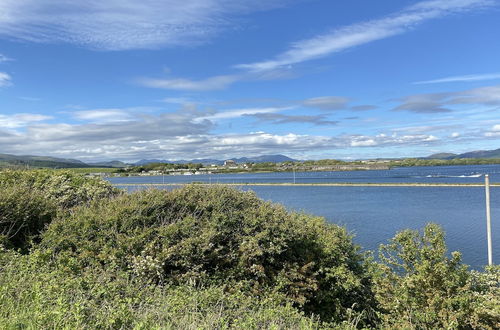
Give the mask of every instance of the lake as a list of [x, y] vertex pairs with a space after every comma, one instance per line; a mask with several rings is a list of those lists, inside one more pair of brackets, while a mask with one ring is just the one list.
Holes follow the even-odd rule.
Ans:
[[[457, 250], [462, 253], [464, 262], [478, 270], [487, 264], [487, 253], [484, 187], [386, 187], [368, 186], [364, 187], [300, 186], [239, 186], [243, 190], [252, 190], [261, 198], [284, 204], [287, 208], [322, 216], [329, 222], [344, 225], [355, 236], [353, 240], [367, 250], [377, 250], [380, 243], [384, 243], [397, 232], [406, 228], [421, 229], [428, 221], [440, 224], [446, 230], [446, 241], [451, 252]], [[295, 183], [485, 183], [483, 174], [489, 173], [491, 182], [500, 182], [500, 165], [474, 165], [470, 166], [450, 166], [395, 168], [390, 170], [338, 172], [295, 172]], [[224, 174], [180, 176], [153, 176], [108, 178], [112, 183], [120, 187], [120, 184], [168, 183], [184, 184], [195, 181], [209, 183], [289, 183], [294, 181], [294, 174], [290, 172], [275, 173]], [[500, 187], [491, 187], [491, 204], [493, 247], [493, 259], [497, 264], [500, 259]], [[145, 188], [126, 186], [130, 191]]]

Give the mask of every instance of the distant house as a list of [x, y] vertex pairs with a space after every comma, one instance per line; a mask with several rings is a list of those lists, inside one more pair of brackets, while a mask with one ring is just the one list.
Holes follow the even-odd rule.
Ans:
[[235, 166], [237, 165], [235, 161], [233, 160], [225, 160], [224, 162], [224, 166], [227, 167]]

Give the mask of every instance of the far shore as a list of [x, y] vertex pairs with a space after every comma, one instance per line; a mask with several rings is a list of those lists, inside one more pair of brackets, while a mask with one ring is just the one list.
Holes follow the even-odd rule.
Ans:
[[[114, 186], [148, 186], [152, 187], [173, 186], [182, 186], [190, 184], [194, 184], [204, 186], [216, 185], [235, 186], [307, 186], [344, 187], [399, 187], [484, 187], [484, 184], [474, 183], [211, 183], [191, 182], [189, 183], [115, 183]], [[500, 187], [500, 183], [490, 183], [490, 187]]]

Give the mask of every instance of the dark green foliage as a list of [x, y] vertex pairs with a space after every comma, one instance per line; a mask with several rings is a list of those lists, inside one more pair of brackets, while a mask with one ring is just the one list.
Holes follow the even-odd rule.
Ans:
[[19, 249], [25, 251], [30, 247], [32, 239], [36, 241], [40, 233], [51, 220], [55, 217], [57, 210], [56, 204], [39, 191], [31, 189], [23, 185], [13, 186], [4, 187], [0, 194], [0, 246], [2, 243], [5, 247]]
[[57, 256], [76, 258], [80, 269], [90, 266], [101, 266], [105, 269], [117, 269], [154, 282], [175, 284], [196, 283], [200, 285], [228, 283], [256, 295], [272, 290], [285, 294], [290, 301], [310, 312], [322, 315], [325, 319], [342, 320], [348, 311], [370, 310], [375, 304], [371, 291], [369, 278], [362, 258], [344, 228], [324, 223], [324, 219], [287, 211], [281, 206], [264, 202], [249, 192], [245, 193], [222, 186], [204, 187], [194, 185], [170, 192], [152, 190], [125, 196], [90, 207], [77, 208], [70, 216], [54, 221], [43, 236], [42, 247], [49, 249]]
[[161, 171], [178, 170], [182, 169], [189, 170], [197, 170], [203, 167], [203, 164], [199, 163], [150, 163], [146, 164], [137, 166], [133, 166], [117, 170], [118, 173], [140, 173], [144, 171], [146, 172], [151, 171]]
[[[384, 263], [380, 266], [382, 272], [377, 279], [376, 284], [377, 297], [385, 311], [384, 317], [387, 323], [395, 327], [413, 327], [426, 329], [437, 328], [494, 328], [500, 324], [498, 305], [499, 297], [495, 297], [497, 310], [486, 311], [480, 307], [485, 301], [484, 297], [471, 287], [471, 274], [461, 262], [459, 252], [453, 252], [450, 259], [447, 254], [443, 231], [437, 224], [430, 224], [425, 227], [423, 234], [413, 230], [406, 230], [399, 233], [391, 240], [390, 244], [381, 246], [380, 260]], [[496, 291], [499, 285], [497, 276]]]
[[100, 179], [88, 178], [67, 172], [58, 172], [46, 171], [0, 171], [0, 241], [5, 247], [10, 248], [21, 249], [24, 253], [30, 247], [32, 240], [37, 241], [39, 235], [44, 229], [55, 217], [57, 213], [79, 204], [88, 203], [92, 201], [117, 195], [119, 191]]
[[0, 172], [0, 189], [5, 189], [6, 187], [19, 186], [24, 186], [27, 188], [40, 191], [48, 198], [54, 200], [59, 207], [64, 208], [69, 208], [84, 203], [88, 203], [94, 200], [115, 196], [119, 194], [119, 190], [113, 187], [109, 182], [96, 178], [87, 177], [67, 171], [38, 170], [30, 171], [15, 171], [5, 170]]
[[36, 251], [29, 255], [21, 255], [0, 249], [0, 329], [171, 329], [318, 329], [320, 325], [317, 319], [307, 317], [287, 303], [283, 296], [270, 293], [265, 297], [252, 297], [240, 291], [229, 292], [225, 285], [201, 287], [185, 286], [159, 286], [145, 283], [137, 279], [130, 279], [127, 273], [118, 271], [107, 272], [90, 267], [75, 275], [62, 265], [53, 265], [46, 254]]
[[496, 164], [500, 164], [500, 158], [465, 158], [443, 159], [438, 159], [406, 158], [408, 159], [397, 160], [393, 160], [388, 164], [392, 167], [401, 167], [424, 166], [442, 166], [465, 165], [475, 165]]

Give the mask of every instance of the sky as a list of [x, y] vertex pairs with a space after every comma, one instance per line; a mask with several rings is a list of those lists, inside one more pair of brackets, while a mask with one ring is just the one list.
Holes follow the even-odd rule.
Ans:
[[62, 157], [88, 161], [156, 159], [172, 160], [206, 158], [225, 159], [234, 157], [282, 154], [298, 159], [359, 159], [397, 157], [420, 157], [439, 152], [462, 152], [500, 148], [500, 0], [433, 0], [423, 1], [389, 0], [380, 1], [366, 0], [335, 1], [329, 0], [112, 0], [0, 0], [0, 153]]

